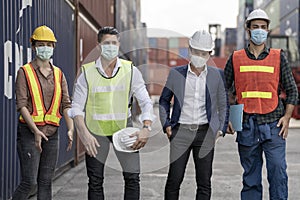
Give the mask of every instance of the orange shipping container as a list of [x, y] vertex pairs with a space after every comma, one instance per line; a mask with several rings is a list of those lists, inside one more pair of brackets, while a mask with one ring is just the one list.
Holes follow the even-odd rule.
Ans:
[[157, 38], [157, 46], [158, 48], [167, 49], [168, 47], [168, 39], [166, 38]]
[[187, 37], [181, 37], [183, 38], [179, 38], [179, 47], [182, 48], [188, 48], [189, 46], [189, 38]]
[[158, 49], [157, 50], [157, 59], [159, 60], [163, 60], [168, 58], [168, 55], [166, 50]]

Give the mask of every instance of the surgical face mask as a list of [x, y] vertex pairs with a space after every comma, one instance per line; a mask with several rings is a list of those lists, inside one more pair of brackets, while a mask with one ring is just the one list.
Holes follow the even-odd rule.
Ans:
[[101, 53], [102, 57], [109, 61], [114, 59], [114, 58], [118, 56], [119, 48], [119, 46], [110, 44], [104, 44], [106, 45], [101, 45]]
[[268, 32], [262, 29], [255, 29], [250, 31], [251, 33], [251, 40], [254, 44], [259, 45], [260, 45], [265, 42], [267, 38]]
[[203, 67], [206, 63], [208, 61], [209, 57], [205, 58], [200, 56], [192, 55], [191, 53], [190, 58], [190, 60], [193, 65], [197, 68], [199, 68]]
[[36, 47], [36, 56], [40, 58], [42, 60], [49, 60], [53, 54], [53, 49], [54, 49], [53, 47], [45, 46], [38, 46], [40, 47]]

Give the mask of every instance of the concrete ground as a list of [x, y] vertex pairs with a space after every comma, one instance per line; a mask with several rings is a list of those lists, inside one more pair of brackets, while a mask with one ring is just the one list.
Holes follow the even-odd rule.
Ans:
[[[164, 189], [168, 168], [168, 162], [169, 144], [166, 137], [161, 131], [161, 127], [158, 121], [153, 124], [153, 130], [150, 138], [145, 148], [141, 152], [141, 164], [142, 168], [141, 179], [141, 200], [159, 200], [163, 199]], [[242, 169], [239, 162], [239, 157], [237, 153], [237, 145], [235, 141], [235, 136], [228, 135], [224, 138], [220, 138], [217, 142], [213, 166], [212, 189], [212, 200], [238, 200], [240, 191], [242, 187]], [[85, 165], [84, 161], [77, 166], [71, 169], [62, 175], [53, 182], [53, 200], [80, 200], [87, 199], [87, 179]], [[289, 183], [289, 200], [300, 200], [300, 147], [299, 143], [300, 139], [300, 121], [293, 119], [289, 132], [289, 136], [287, 140], [287, 156]], [[111, 149], [107, 162], [107, 166], [105, 170], [105, 196], [107, 200], [119, 200], [123, 199], [123, 182], [119, 164], [115, 157], [113, 150]], [[190, 158], [186, 171], [185, 177], [180, 192], [180, 200], [191, 200], [195, 198], [195, 176], [193, 160]], [[268, 199], [268, 184], [266, 180], [266, 172], [264, 167], [263, 175], [264, 199]]]

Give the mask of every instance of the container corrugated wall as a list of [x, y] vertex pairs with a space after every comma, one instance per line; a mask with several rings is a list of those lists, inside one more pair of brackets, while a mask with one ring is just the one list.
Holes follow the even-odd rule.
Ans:
[[[0, 56], [1, 66], [4, 66], [0, 75], [0, 80], [5, 80], [0, 82], [1, 99], [0, 103], [2, 107], [2, 112], [0, 116], [1, 129], [0, 136], [0, 162], [1, 164], [0, 199], [7, 199], [11, 197], [12, 193], [19, 182], [20, 177], [18, 156], [16, 150], [16, 138], [17, 116], [15, 105], [14, 85], [16, 73], [20, 66], [31, 60], [31, 50], [29, 42], [29, 38], [35, 27], [45, 24], [53, 29], [58, 40], [53, 59], [54, 64], [61, 67], [66, 76], [69, 86], [70, 92], [73, 85], [75, 74], [75, 32], [74, 12], [67, 2], [62, 0], [43, 1], [41, 0], [28, 1], [20, 0], [5, 0], [0, 3], [0, 20], [2, 33], [0, 33]], [[74, 156], [74, 146], [72, 151], [66, 153], [65, 149], [67, 144], [66, 129], [65, 123], [63, 122], [59, 130], [60, 136], [60, 155], [57, 165], [58, 168], [69, 162]]]
[[99, 25], [103, 26], [112, 25], [110, 26], [114, 25], [114, 8], [115, 10], [114, 4], [114, 0], [104, 0], [106, 1], [100, 0], [78, 0], [78, 2], [84, 7], [84, 11], [82, 8], [81, 12], [86, 16], [90, 15], [92, 19], [96, 21]]

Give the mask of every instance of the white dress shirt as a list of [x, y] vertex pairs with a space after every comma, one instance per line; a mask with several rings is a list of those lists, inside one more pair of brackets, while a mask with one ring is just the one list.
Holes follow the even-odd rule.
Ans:
[[[130, 92], [129, 99], [130, 100], [133, 94], [137, 100], [142, 112], [141, 117], [141, 121], [148, 120], [153, 121], [153, 107], [152, 102], [146, 89], [144, 81], [141, 73], [134, 65], [133, 67], [132, 80], [131, 84], [131, 88]], [[71, 118], [73, 118], [78, 115], [85, 116], [85, 105], [86, 103], [88, 90], [84, 72], [82, 72], [78, 77], [74, 87], [74, 90], [72, 102], [72, 107], [68, 113]], [[97, 69], [104, 77], [108, 77], [103, 68], [101, 62], [100, 57], [95, 63]], [[112, 76], [114, 76], [117, 72], [119, 67], [122, 67], [121, 61], [118, 57], [117, 60], [116, 65], [113, 71]], [[132, 116], [129, 108], [128, 117]]]
[[208, 71], [207, 70], [207, 65], [198, 77], [191, 69], [190, 64], [188, 64], [188, 69], [185, 86], [185, 92], [184, 97], [183, 106], [181, 110], [181, 114], [179, 119], [179, 123], [184, 124], [197, 124], [199, 125], [208, 123], [205, 104], [207, 103], [205, 102], [206, 96], [206, 79]]

